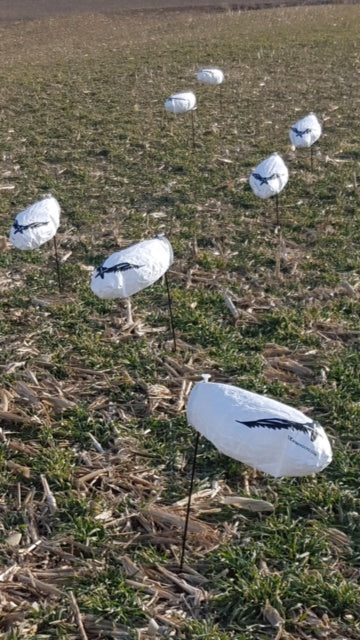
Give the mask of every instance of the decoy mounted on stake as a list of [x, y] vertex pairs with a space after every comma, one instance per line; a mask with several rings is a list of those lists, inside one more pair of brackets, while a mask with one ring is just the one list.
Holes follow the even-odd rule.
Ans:
[[220, 109], [222, 105], [222, 84], [224, 81], [224, 74], [222, 70], [218, 68], [203, 68], [197, 72], [196, 76], [198, 81], [202, 83], [202, 84], [219, 86], [220, 98]]
[[320, 138], [322, 131], [321, 125], [318, 119], [314, 113], [310, 112], [308, 115], [298, 121], [290, 128], [289, 135], [291, 144], [297, 148], [303, 147], [310, 148], [311, 169], [313, 169], [313, 149], [312, 145]]
[[103, 299], [126, 299], [128, 307], [128, 322], [132, 323], [131, 305], [130, 297], [157, 281], [161, 276], [165, 275], [168, 297], [168, 302], [171, 327], [175, 350], [176, 345], [172, 313], [171, 300], [167, 275], [167, 271], [173, 262], [173, 251], [170, 243], [164, 235], [160, 235], [155, 238], [143, 241], [110, 255], [93, 273], [90, 286], [94, 294]]
[[276, 197], [276, 207], [277, 223], [279, 226], [279, 209], [278, 196], [279, 194], [287, 184], [289, 175], [288, 169], [278, 152], [273, 154], [260, 163], [251, 174], [249, 180], [250, 185], [255, 195], [263, 199], [267, 199], [274, 196]]
[[165, 108], [168, 112], [176, 115], [184, 113], [191, 112], [192, 122], [192, 139], [193, 149], [195, 146], [195, 126], [194, 113], [196, 109], [196, 98], [195, 94], [191, 91], [182, 92], [173, 94], [166, 100], [165, 104]]
[[56, 235], [60, 222], [60, 215], [61, 209], [57, 200], [49, 194], [47, 196], [31, 205], [17, 215], [10, 231], [10, 240], [15, 247], [22, 250], [33, 250], [38, 248], [43, 244], [53, 239], [59, 288], [60, 291], [62, 287], [56, 241]]
[[197, 450], [200, 434], [204, 435], [221, 452], [230, 457], [254, 468], [269, 474], [275, 478], [282, 477], [304, 476], [322, 471], [332, 461], [332, 450], [327, 436], [323, 428], [319, 424], [296, 409], [273, 399], [228, 384], [212, 383], [206, 382], [198, 382], [191, 392], [187, 406], [187, 421], [197, 432], [192, 473], [192, 478], [185, 524], [181, 560], [183, 562]]

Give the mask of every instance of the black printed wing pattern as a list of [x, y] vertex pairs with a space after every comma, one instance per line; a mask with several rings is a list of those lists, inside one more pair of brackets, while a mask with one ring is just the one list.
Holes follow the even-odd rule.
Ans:
[[307, 128], [304, 130], [303, 131], [299, 130], [295, 127], [291, 127], [291, 130], [295, 133], [296, 137], [300, 137], [301, 138], [305, 135], [312, 132], [311, 128]]
[[127, 271], [131, 269], [137, 269], [142, 267], [144, 265], [139, 265], [133, 264], [126, 262], [122, 262], [109, 267], [105, 267], [102, 265], [96, 269], [96, 277], [101, 277], [99, 278], [104, 279], [104, 275], [107, 273], [123, 272]]
[[13, 234], [19, 233], [23, 234], [23, 232], [29, 229], [35, 228], [49, 224], [49, 221], [41, 222], [42, 221], [37, 222], [33, 222], [26, 225], [23, 225], [19, 224], [17, 220], [15, 219], [13, 226], [15, 230]]
[[250, 421], [246, 421], [236, 420], [236, 422], [244, 425], [249, 428], [261, 427], [275, 430], [286, 429], [293, 429], [300, 431], [309, 435], [312, 442], [316, 440], [318, 433], [317, 427], [319, 426], [315, 421], [311, 421], [307, 423], [300, 423], [290, 420], [283, 419], [279, 418], [268, 418]]
[[256, 173], [252, 173], [252, 175], [254, 178], [260, 182], [260, 186], [264, 184], [268, 184], [269, 181], [280, 177], [279, 174], [275, 173], [270, 176], [266, 177], [260, 175], [262, 174]]

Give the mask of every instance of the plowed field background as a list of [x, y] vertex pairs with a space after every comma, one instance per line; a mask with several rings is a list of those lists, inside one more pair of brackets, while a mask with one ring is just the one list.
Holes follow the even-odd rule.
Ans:
[[[0, 1], [0, 640], [360, 640], [360, 141], [360, 7], [348, 4], [286, 7], [254, 11], [124, 11], [154, 5], [150, 2]], [[205, 373], [213, 382], [231, 384], [294, 406], [324, 427], [333, 447], [333, 462], [317, 475], [277, 479], [222, 454], [204, 437], [199, 443], [184, 567], [179, 566], [194, 451], [194, 433], [185, 413], [192, 387]], [[172, 341], [166, 282], [159, 281], [132, 296], [132, 320], [122, 300], [100, 300], [90, 289], [91, 276], [110, 254], [165, 232], [175, 253], [168, 275], [177, 350]], [[59, 292], [53, 243], [46, 243], [36, 250], [19, 251], [8, 239], [17, 214], [50, 191], [62, 208], [57, 244], [63, 286]], [[289, 180], [279, 197], [279, 216], [273, 199], [256, 198], [248, 179], [260, 162], [277, 150], [289, 169]], [[289, 129], [312, 110], [322, 123], [322, 135], [311, 152], [290, 147]], [[191, 113], [174, 117], [163, 108], [169, 94], [190, 89], [197, 94], [193, 141]], [[204, 65], [218, 65], [225, 73], [223, 88], [199, 85], [195, 73]]]
[[68, 0], [2, 0], [0, 4], [0, 21], [27, 20], [53, 16], [79, 14], [84, 12], [114, 14], [124, 11], [135, 10], [139, 11], [144, 10], [164, 9], [179, 10], [208, 10], [212, 9], [220, 11], [277, 6], [287, 6], [303, 4], [321, 4], [321, 2], [299, 2], [293, 0], [241, 0], [236, 2], [228, 0], [184, 0], [79, 0], [75, 2]]

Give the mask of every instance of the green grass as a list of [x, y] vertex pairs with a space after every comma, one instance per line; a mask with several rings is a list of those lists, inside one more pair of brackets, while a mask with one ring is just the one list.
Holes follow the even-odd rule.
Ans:
[[[73, 17], [2, 28], [0, 186], [1, 190], [0, 239], [1, 407], [31, 422], [3, 422], [0, 443], [0, 554], [3, 572], [14, 565], [15, 573], [0, 588], [5, 615], [0, 631], [8, 639], [76, 638], [77, 625], [67, 593], [73, 590], [89, 637], [144, 637], [150, 620], [155, 619], [165, 637], [212, 640], [274, 638], [277, 631], [263, 617], [267, 602], [278, 610], [289, 638], [340, 637], [359, 639], [360, 576], [359, 259], [359, 159], [357, 130], [360, 117], [358, 5], [331, 5], [240, 13]], [[207, 490], [217, 481], [224, 490], [272, 502], [274, 513], [255, 513], [221, 505], [212, 497], [193, 510], [208, 527], [205, 534], [190, 534], [186, 560], [207, 581], [200, 584], [208, 595], [198, 603], [160, 571], [165, 568], [177, 575], [181, 528], [158, 522], [148, 509], [166, 509], [183, 519], [184, 511], [172, 506], [187, 495], [194, 435], [186, 423], [182, 383], [200, 379], [202, 373], [276, 398], [305, 410], [326, 428], [334, 448], [334, 462], [322, 473], [310, 478], [274, 480], [218, 453], [210, 443], [201, 440], [194, 489]], [[164, 284], [160, 282], [132, 298], [137, 329], [126, 328], [123, 304], [98, 300], [89, 289], [90, 269], [120, 247], [157, 234], [164, 231], [172, 242], [176, 259], [169, 275], [179, 349], [173, 353]], [[34, 252], [18, 252], [5, 242], [14, 215], [49, 189], [62, 205], [59, 251], [68, 257], [62, 268], [65, 292], [58, 294], [54, 258], [48, 246]], [[280, 256], [274, 202], [256, 200], [246, 182], [252, 167], [275, 150], [284, 155], [291, 177], [280, 199], [282, 246]], [[287, 131], [292, 123], [313, 109], [324, 123], [312, 174], [307, 153], [290, 151]], [[168, 94], [192, 87], [198, 96], [195, 151], [191, 147], [190, 119], [165, 115], [163, 105]], [[196, 85], [194, 73], [204, 64], [216, 64], [226, 71], [221, 110], [217, 90]], [[62, 599], [20, 581], [23, 572], [63, 591]], [[58, 504], [53, 514], [44, 497], [44, 475]], [[226, 306], [222, 291], [226, 290], [240, 313], [234, 320]], [[18, 547], [6, 542], [14, 531], [22, 534]], [[137, 567], [135, 578], [125, 563], [131, 560]], [[196, 587], [197, 576], [184, 575]], [[51, 573], [68, 567], [68, 575]], [[20, 613], [12, 619], [13, 604]]]

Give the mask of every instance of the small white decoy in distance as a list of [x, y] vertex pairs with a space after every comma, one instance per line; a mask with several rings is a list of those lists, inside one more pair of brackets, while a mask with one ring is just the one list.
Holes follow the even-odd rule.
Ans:
[[60, 222], [60, 217], [61, 209], [57, 200], [50, 194], [41, 199], [17, 214], [14, 222], [11, 228], [9, 238], [12, 244], [17, 248], [21, 250], [33, 250], [38, 248], [45, 243], [53, 239], [56, 263], [59, 290], [62, 291], [62, 286], [56, 240], [56, 235]]
[[[102, 299], [125, 299], [127, 303], [127, 319], [128, 323], [133, 323], [130, 297], [154, 283], [167, 272], [173, 261], [173, 250], [169, 241], [164, 235], [160, 235], [155, 238], [140, 242], [110, 255], [93, 273], [90, 285], [93, 293]], [[166, 278], [169, 306], [170, 320], [174, 341], [174, 347], [176, 348], [168, 283]]]
[[221, 85], [224, 81], [224, 74], [222, 70], [218, 68], [203, 68], [197, 72], [196, 76], [199, 82], [210, 85]]
[[184, 113], [191, 112], [192, 128], [192, 145], [195, 149], [195, 124], [194, 113], [197, 107], [197, 103], [195, 94], [191, 91], [182, 92], [173, 94], [166, 100], [165, 105], [165, 110], [172, 114], [176, 115]]
[[314, 113], [310, 112], [307, 116], [297, 121], [290, 129], [289, 134], [292, 145], [296, 147], [309, 147], [313, 144], [320, 138], [322, 131], [321, 125], [318, 119]]
[[259, 164], [250, 175], [249, 182], [252, 189], [255, 195], [263, 199], [267, 199], [274, 196], [276, 197], [276, 206], [277, 224], [279, 224], [279, 217], [278, 196], [279, 194], [287, 184], [289, 175], [288, 169], [280, 155], [275, 152]]
[[224, 81], [224, 74], [222, 70], [218, 68], [212, 67], [204, 68], [198, 71], [196, 75], [198, 81], [202, 83], [202, 84], [219, 86], [219, 92], [220, 110], [222, 106], [222, 85]]
[[193, 464], [184, 531], [180, 566], [182, 567], [184, 556], [193, 482], [200, 434], [204, 435], [219, 451], [232, 458], [275, 477], [301, 477], [322, 471], [332, 461], [332, 452], [330, 443], [324, 430], [319, 424], [296, 409], [273, 399], [228, 384], [210, 383], [206, 380], [195, 385], [190, 394], [187, 405], [187, 421], [197, 432], [195, 443]]
[[312, 111], [306, 116], [299, 120], [290, 128], [289, 133], [290, 140], [292, 145], [297, 148], [310, 148], [311, 170], [313, 167], [313, 152], [312, 145], [320, 138], [322, 131], [321, 125], [316, 115]]

